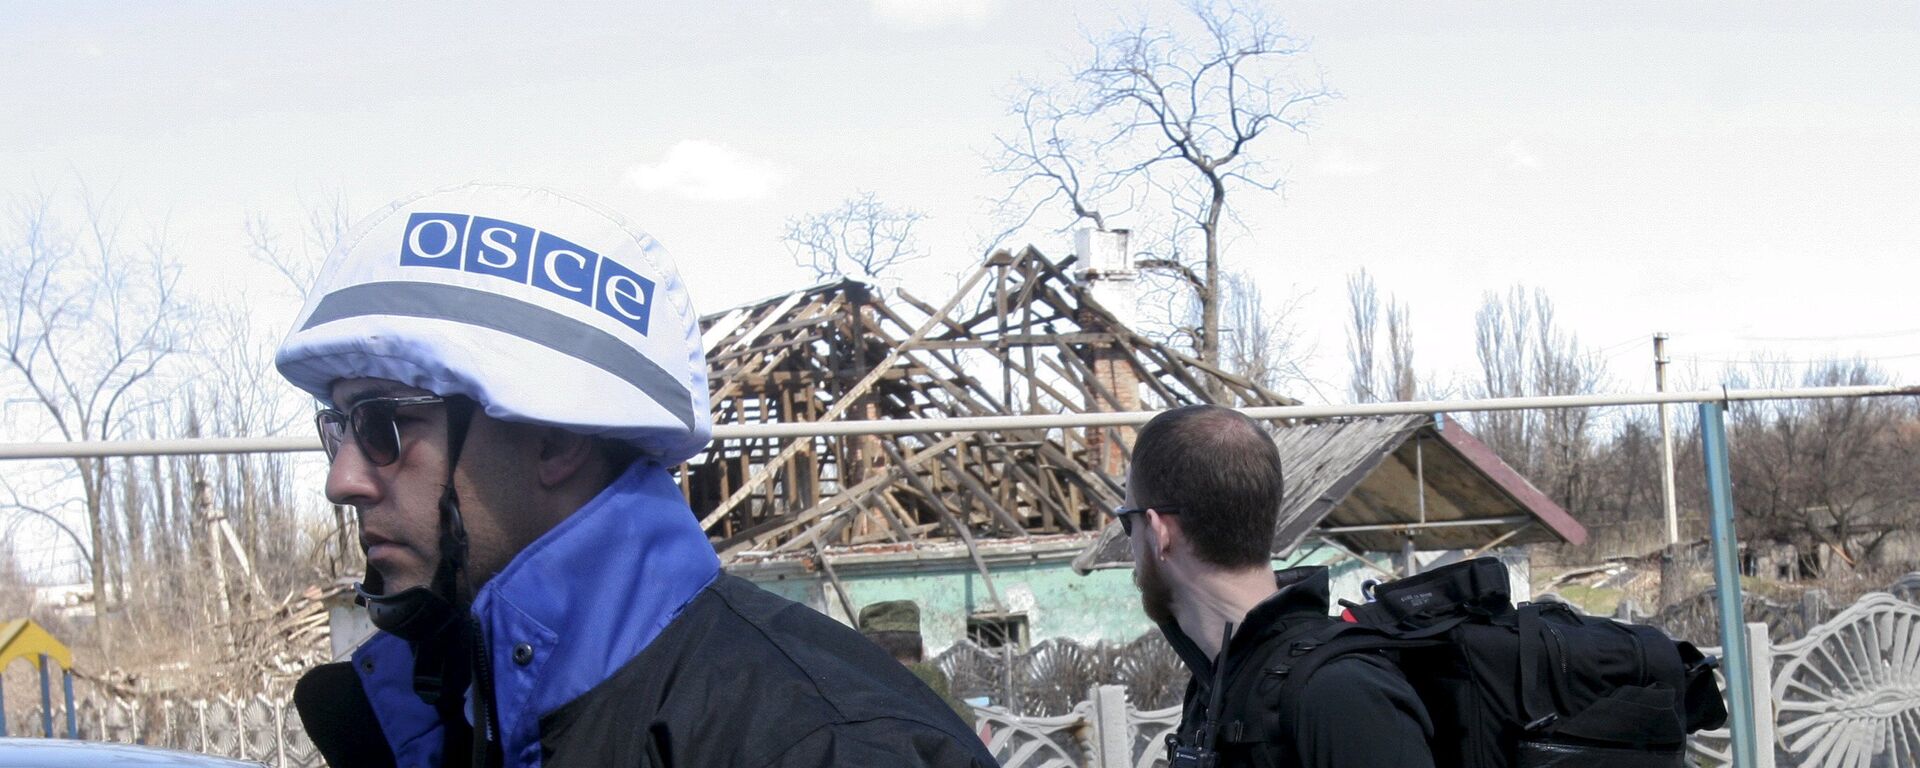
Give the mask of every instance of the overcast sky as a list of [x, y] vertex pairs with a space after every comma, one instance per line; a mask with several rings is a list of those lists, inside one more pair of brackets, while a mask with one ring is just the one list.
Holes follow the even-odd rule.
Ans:
[[[1004, 101], [1016, 76], [1051, 77], [1083, 50], [1082, 33], [1116, 23], [1110, 3], [975, 0], [694, 3], [548, 4], [0, 3], [0, 196], [72, 188], [76, 176], [108, 188], [144, 222], [164, 221], [195, 290], [251, 300], [262, 322], [285, 326], [294, 311], [283, 285], [245, 258], [242, 221], [257, 212], [292, 230], [307, 209], [339, 193], [359, 212], [412, 192], [479, 178], [571, 189], [622, 210], [675, 253], [700, 307], [708, 311], [791, 289], [808, 280], [777, 240], [783, 222], [863, 190], [932, 215], [923, 235], [935, 256], [908, 279], [917, 292], [938, 294], [979, 255], [990, 200], [1007, 185], [983, 169], [993, 133], [1011, 128]], [[1344, 400], [1344, 279], [1363, 265], [1411, 306], [1419, 366], [1445, 379], [1472, 367], [1472, 315], [1484, 291], [1520, 282], [1546, 289], [1559, 304], [1561, 323], [1608, 356], [1618, 390], [1651, 388], [1649, 334], [1670, 331], [1677, 357], [1701, 359], [1701, 380], [1716, 380], [1721, 362], [1763, 351], [1788, 360], [1864, 353], [1907, 381], [1920, 377], [1920, 319], [1912, 313], [1920, 225], [1920, 12], [1914, 4], [1324, 3], [1276, 5], [1340, 99], [1319, 110], [1309, 137], [1281, 137], [1266, 148], [1289, 180], [1285, 196], [1240, 196], [1247, 229], [1233, 240], [1228, 266], [1252, 273], [1270, 296], [1295, 295], [1323, 391], [1297, 393], [1310, 400]], [[1127, 11], [1170, 17], [1178, 6], [1154, 2]], [[1070, 250], [1065, 234], [1036, 243], [1052, 255]]]

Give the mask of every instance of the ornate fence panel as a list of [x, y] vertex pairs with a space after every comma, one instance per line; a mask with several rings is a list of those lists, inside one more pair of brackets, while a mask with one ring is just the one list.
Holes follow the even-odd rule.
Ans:
[[1772, 692], [1775, 709], [1777, 742], [1798, 764], [1816, 766], [1920, 766], [1920, 606], [1882, 593], [1873, 593], [1852, 605], [1832, 621], [1803, 638], [1774, 648], [1776, 674]]
[[[290, 698], [263, 695], [250, 697], [216, 697], [212, 699], [179, 700], [154, 697], [137, 698], [91, 695], [76, 700], [77, 723], [81, 739], [140, 744], [260, 761], [276, 768], [318, 768], [325, 763], [305, 734]], [[40, 711], [38, 705], [10, 716], [9, 733], [16, 736], [41, 734]]]
[[1181, 717], [1181, 707], [1177, 705], [1169, 708], [1149, 710], [1135, 710], [1128, 716], [1128, 728], [1132, 735], [1130, 759], [1126, 768], [1165, 768], [1166, 736], [1173, 732]]
[[[1803, 638], [1773, 646], [1763, 625], [1750, 623], [1749, 644], [1756, 670], [1767, 671], [1755, 689], [1761, 711], [1755, 715], [1764, 765], [1865, 768], [1906, 768], [1920, 765], [1920, 605], [1888, 593], [1870, 593], [1825, 623], [1810, 629]], [[1727, 730], [1700, 733], [1691, 747], [1704, 764], [1730, 764]]]
[[1046, 717], [1024, 717], [998, 707], [976, 708], [976, 723], [985, 726], [984, 731], [989, 733], [988, 749], [1005, 768], [1077, 768], [1088, 764], [1088, 757], [1093, 751], [1091, 744], [1095, 726], [1092, 714], [1095, 702], [1088, 700], [1082, 702], [1066, 715]]
[[1001, 707], [1024, 716], [1056, 717], [1072, 711], [1096, 686], [1123, 685], [1134, 702], [1146, 707], [1164, 707], [1177, 704], [1190, 674], [1158, 632], [1150, 632], [1125, 645], [1085, 645], [1063, 638], [1049, 639], [1024, 652], [1010, 653], [998, 648], [988, 649], [963, 640], [932, 659], [932, 663], [948, 675], [953, 694], [962, 699], [985, 696]]

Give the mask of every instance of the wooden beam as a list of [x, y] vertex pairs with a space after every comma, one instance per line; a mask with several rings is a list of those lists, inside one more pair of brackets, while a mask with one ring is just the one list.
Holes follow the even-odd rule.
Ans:
[[1025, 529], [1013, 515], [996, 501], [993, 494], [979, 483], [971, 474], [964, 471], [950, 454], [943, 454], [939, 459], [941, 464], [954, 474], [967, 489], [983, 502], [986, 507], [1014, 532], [1022, 536], [1029, 535]]
[[891, 467], [888, 472], [875, 475], [859, 484], [794, 515], [771, 530], [754, 536], [751, 542], [757, 545], [835, 510], [884, 485], [898, 480], [903, 473], [908, 473], [922, 464], [935, 458], [966, 438], [956, 433], [916, 453], [910, 458]]
[[[839, 397], [833, 406], [819, 421], [825, 422], [835, 421], [861, 397], [883, 375], [885, 370], [917, 342], [923, 339], [972, 289], [987, 272], [988, 266], [984, 264], [974, 271], [945, 306], [899, 346], [890, 351], [887, 357], [875, 366], [870, 374]], [[796, 454], [804, 441], [796, 440], [791, 442], [762, 467], [762, 471], [753, 475], [701, 523], [703, 530], [728, 512], [743, 499], [766, 482]]]
[[1008, 334], [994, 338], [926, 340], [918, 345], [925, 349], [1002, 349], [1010, 347], [1049, 347], [1057, 342], [1070, 343], [1114, 343], [1117, 338], [1114, 334], [1081, 332], [1055, 335], [1047, 334]]
[[[942, 519], [962, 541], [974, 565], [980, 574], [996, 610], [1005, 611], [1005, 605], [1001, 600], [988, 568], [978, 549], [970, 530], [948, 510], [944, 502], [926, 486], [917, 473], [909, 473], [906, 479], [913, 488], [924, 496]], [[899, 453], [889, 444], [882, 446], [895, 461], [899, 461]]]

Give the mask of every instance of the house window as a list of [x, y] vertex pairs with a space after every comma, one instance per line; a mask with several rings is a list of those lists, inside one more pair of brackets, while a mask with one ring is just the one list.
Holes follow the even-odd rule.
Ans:
[[997, 649], [1010, 646], [1016, 651], [1025, 651], [1029, 645], [1027, 617], [1019, 613], [1002, 614], [994, 613], [982, 613], [968, 617], [967, 638], [980, 648]]

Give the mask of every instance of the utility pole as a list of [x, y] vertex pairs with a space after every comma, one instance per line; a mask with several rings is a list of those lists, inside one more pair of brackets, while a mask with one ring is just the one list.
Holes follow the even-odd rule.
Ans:
[[[1673, 443], [1668, 404], [1663, 403], [1658, 406], [1659, 426], [1662, 438], [1662, 496], [1667, 525], [1667, 541], [1670, 548], [1679, 545], [1673, 457]], [[1665, 343], [1669, 337], [1663, 332], [1657, 332], [1653, 335], [1656, 381], [1656, 391], [1664, 393], [1666, 389], [1666, 367], [1669, 361], [1666, 356]]]
[[[1660, 559], [1661, 578], [1658, 598], [1661, 609], [1681, 599], [1684, 579], [1679, 562], [1679, 538], [1675, 492], [1672, 431], [1668, 404], [1662, 402], [1658, 407], [1658, 418], [1661, 435], [1662, 483], [1662, 497], [1667, 526], [1667, 545]], [[1666, 355], [1665, 343], [1669, 337], [1663, 332], [1657, 332], [1653, 335], [1656, 384], [1656, 391], [1666, 392], [1666, 367], [1669, 361]]]

